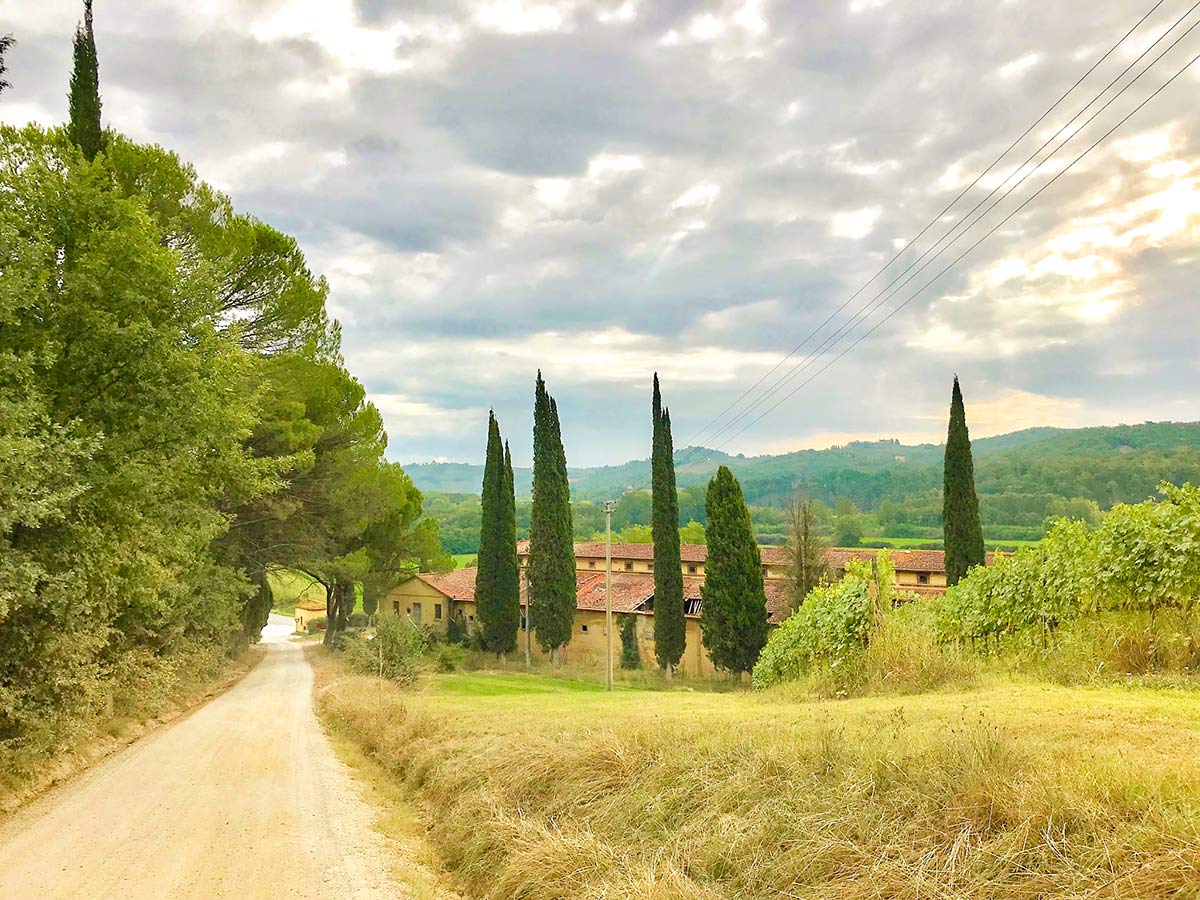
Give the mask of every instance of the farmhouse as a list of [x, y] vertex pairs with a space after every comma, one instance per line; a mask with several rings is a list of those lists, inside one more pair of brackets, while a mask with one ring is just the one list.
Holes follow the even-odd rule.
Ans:
[[311, 599], [303, 599], [296, 603], [294, 612], [296, 632], [301, 633], [306, 631], [309, 622], [315, 619], [324, 619], [327, 611], [325, 602]]
[[[473, 627], [476, 619], [474, 588], [477, 569], [472, 567], [441, 574], [420, 574], [391, 589], [380, 604], [379, 615], [403, 615], [418, 623], [445, 631], [452, 616], [459, 616], [468, 629]], [[575, 543], [577, 609], [574, 624], [575, 633], [567, 649], [575, 660], [602, 660], [605, 650], [605, 544], [601, 542]], [[653, 548], [650, 544], [613, 544], [612, 549], [612, 599], [614, 615], [636, 615], [637, 633], [643, 660], [653, 660]], [[682, 545], [681, 552], [684, 580], [686, 631], [686, 650], [679, 667], [688, 672], [708, 673], [714, 669], [703, 648], [700, 635], [701, 589], [704, 580], [707, 549], [705, 545]], [[902, 593], [919, 596], [941, 594], [946, 588], [943, 553], [939, 551], [890, 551], [896, 572], [897, 589]], [[785, 550], [778, 547], [761, 547], [763, 574], [769, 623], [776, 626], [787, 614]], [[840, 577], [851, 558], [873, 559], [877, 551], [869, 549], [836, 549], [828, 551], [827, 562], [835, 577]], [[520, 597], [523, 612], [518, 639], [523, 648], [526, 624], [527, 586], [524, 573], [529, 557], [529, 541], [520, 541], [517, 550], [522, 571]], [[535, 632], [537, 608], [533, 612]]]

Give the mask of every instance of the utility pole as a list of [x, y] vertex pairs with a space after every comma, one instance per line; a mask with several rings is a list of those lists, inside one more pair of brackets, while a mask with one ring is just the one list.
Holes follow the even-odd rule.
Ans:
[[531, 593], [528, 588], [528, 581], [526, 580], [525, 630], [525, 661], [527, 670], [531, 670], [532, 666], [531, 641], [531, 637], [533, 628], [532, 617], [532, 598]]
[[615, 503], [611, 501], [605, 501], [604, 506], [606, 525], [606, 565], [605, 570], [606, 576], [605, 589], [606, 611], [605, 641], [606, 645], [607, 688], [611, 692], [614, 688], [614, 678], [612, 636], [613, 627], [612, 610], [612, 572], [611, 549], [611, 519]]

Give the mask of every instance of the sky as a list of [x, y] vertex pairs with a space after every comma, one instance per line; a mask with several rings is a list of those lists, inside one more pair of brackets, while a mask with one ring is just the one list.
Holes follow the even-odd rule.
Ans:
[[[688, 2], [684, 0], [97, 0], [96, 25], [105, 125], [176, 151], [242, 209], [299, 238], [313, 268], [330, 280], [332, 313], [342, 322], [345, 360], [385, 417], [392, 460], [481, 462], [489, 407], [495, 408], [517, 464], [529, 464], [534, 376], [540, 367], [557, 402], [571, 465], [609, 464], [649, 455], [651, 374], [659, 372], [678, 448], [695, 442], [750, 456], [863, 439], [942, 440], [953, 374], [960, 376], [975, 437], [1037, 425], [1067, 426], [1200, 418], [1200, 324], [1195, 287], [1200, 278], [1200, 121], [1195, 114], [1199, 64], [1188, 70], [1068, 172], [1065, 166], [1200, 51], [1198, 27], [1088, 126], [1064, 126], [1191, 5], [1166, 1], [1073, 93], [917, 241], [921, 230], [1152, 7], [1150, 0], [1078, 3], [866, 0]], [[54, 124], [65, 119], [72, 32], [82, 7], [74, 0], [0, 0], [0, 31], [15, 34], [0, 122]], [[956, 223], [965, 234], [907, 285], [887, 286]], [[932, 284], [923, 285], [1054, 175], [1062, 176]], [[798, 362], [807, 368], [725, 432], [719, 429]], [[1029, 178], [974, 227], [967, 211], [996, 188], [999, 196], [1025, 174]], [[1057, 133], [1071, 140], [1040, 169], [1020, 164]], [[1142, 60], [1126, 82], [1197, 19], [1196, 14]], [[774, 373], [771, 368], [833, 315], [833, 319]], [[848, 318], [878, 299], [882, 307], [859, 325]], [[907, 304], [850, 350], [849, 346], [903, 301]], [[708, 424], [765, 376], [765, 380], [715, 425]], [[884, 275], [855, 293], [896, 255]]]

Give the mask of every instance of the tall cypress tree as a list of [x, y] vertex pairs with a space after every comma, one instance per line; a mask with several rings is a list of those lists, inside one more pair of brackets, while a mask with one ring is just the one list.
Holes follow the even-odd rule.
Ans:
[[77, 27], [74, 38], [74, 65], [70, 83], [68, 132], [72, 142], [79, 146], [85, 158], [92, 162], [102, 146], [101, 103], [99, 92], [98, 62], [93, 29], [92, 0], [85, 0], [85, 21]]
[[527, 572], [529, 601], [533, 608], [538, 643], [557, 660], [559, 650], [571, 640], [577, 599], [575, 565], [568, 479], [556, 403], [548, 393], [539, 370], [535, 390], [533, 490], [530, 533], [530, 551]]
[[963, 578], [972, 566], [983, 565], [985, 561], [985, 551], [974, 479], [972, 454], [962, 395], [957, 375], [954, 379], [944, 463], [943, 518], [946, 575], [948, 584], [953, 585]]
[[652, 495], [652, 529], [654, 568], [654, 619], [655, 655], [659, 665], [669, 673], [677, 666], [685, 650], [686, 634], [678, 513], [678, 503], [669, 412], [662, 409], [659, 380], [656, 373], [653, 380]]
[[521, 615], [520, 602], [520, 571], [516, 543], [515, 502], [515, 488], [510, 447], [506, 441], [504, 447], [504, 481], [502, 495], [502, 513], [498, 530], [500, 547], [498, 555], [498, 566], [496, 582], [500, 629], [507, 642], [507, 651], [516, 647]]
[[488, 409], [487, 418], [487, 451], [484, 457], [484, 482], [479, 499], [480, 522], [479, 533], [479, 568], [475, 570], [475, 609], [487, 648], [493, 650], [493, 641], [496, 636], [498, 590], [497, 586], [500, 564], [500, 520], [504, 487], [504, 446], [500, 441], [500, 426], [495, 413]]
[[752, 669], [766, 641], [768, 620], [759, 549], [755, 541], [749, 513], [739, 484], [729, 469], [722, 465], [708, 485], [705, 504], [707, 517], [707, 548], [706, 578], [701, 590], [702, 604], [701, 618], [702, 640], [715, 666], [736, 673], [747, 672]]
[[[488, 437], [481, 497], [481, 528], [475, 591], [477, 613], [484, 644], [491, 651], [502, 655], [515, 647], [517, 623], [513, 617], [508, 587], [509, 575], [507, 568], [509, 555], [515, 555], [515, 525], [511, 519], [510, 487], [506, 467], [505, 451], [494, 412], [489, 412]], [[505, 547], [506, 543], [512, 543], [511, 551]]]
[[0, 35], [0, 94], [6, 89], [11, 87], [11, 84], [3, 77], [6, 71], [6, 64], [4, 58], [6, 52], [15, 44], [15, 40], [11, 34]]

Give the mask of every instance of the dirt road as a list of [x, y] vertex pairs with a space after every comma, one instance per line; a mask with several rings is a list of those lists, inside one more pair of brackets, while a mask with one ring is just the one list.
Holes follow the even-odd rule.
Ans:
[[0, 826], [0, 899], [85, 898], [394, 898], [409, 894], [389, 878], [385, 841], [373, 828], [373, 814], [346, 768], [338, 761], [316, 721], [311, 702], [312, 674], [299, 646], [286, 641], [287, 621], [267, 630], [268, 656], [235, 687], [180, 721], [155, 732], [30, 806]]

